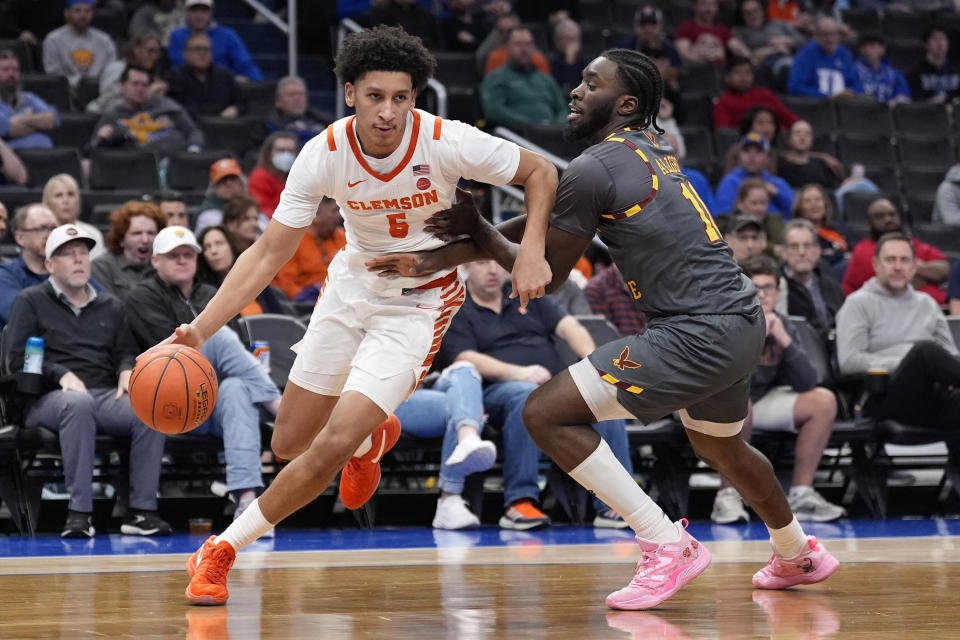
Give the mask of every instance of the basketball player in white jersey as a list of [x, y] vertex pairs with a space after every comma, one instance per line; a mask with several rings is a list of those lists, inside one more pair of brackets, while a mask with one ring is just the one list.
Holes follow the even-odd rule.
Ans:
[[449, 324], [465, 297], [454, 268], [423, 277], [377, 278], [364, 264], [381, 254], [432, 249], [444, 243], [423, 227], [430, 215], [452, 206], [460, 177], [488, 183], [524, 185], [528, 215], [528, 240], [520, 245], [513, 275], [514, 291], [524, 306], [529, 298], [541, 297], [552, 276], [544, 256], [544, 237], [558, 181], [555, 168], [542, 157], [459, 122], [444, 120], [413, 107], [436, 63], [418, 38], [391, 26], [349, 35], [336, 57], [336, 73], [345, 84], [345, 101], [357, 114], [338, 121], [304, 146], [291, 170], [277, 209], [264, 235], [238, 259], [215, 297], [193, 323], [178, 327], [174, 341], [197, 347], [260, 293], [295, 252], [324, 195], [337, 199], [343, 213], [348, 246], [331, 261], [327, 280], [293, 365], [275, 423], [271, 446], [278, 457], [291, 460], [266, 491], [219, 536], [211, 536], [188, 562], [187, 599], [196, 604], [224, 604], [228, 598], [226, 576], [238, 552], [293, 512], [317, 498], [343, 468], [340, 491], [344, 505], [357, 509], [373, 494], [380, 479], [379, 461], [399, 436], [399, 424], [391, 412], [411, 394], [428, 369]]

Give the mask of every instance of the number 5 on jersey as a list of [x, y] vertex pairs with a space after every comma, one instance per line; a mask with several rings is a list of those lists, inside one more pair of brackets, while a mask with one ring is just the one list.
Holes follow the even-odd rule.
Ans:
[[722, 236], [713, 218], [708, 209], [694, 188], [687, 180], [681, 181], [682, 195], [691, 202], [698, 213], [705, 226], [705, 231], [711, 243], [721, 240]]
[[389, 214], [386, 216], [389, 223], [389, 232], [392, 238], [404, 238], [408, 235], [409, 229], [409, 225], [405, 220], [405, 213], [396, 213], [394, 214]]

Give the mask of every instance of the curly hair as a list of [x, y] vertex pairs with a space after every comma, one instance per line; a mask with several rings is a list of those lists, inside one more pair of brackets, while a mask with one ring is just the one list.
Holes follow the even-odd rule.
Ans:
[[157, 232], [166, 226], [166, 219], [158, 205], [151, 202], [133, 201], [128, 201], [119, 209], [113, 211], [110, 215], [110, 228], [105, 239], [105, 243], [108, 250], [115, 255], [120, 255], [123, 251], [121, 243], [130, 227], [132, 219], [138, 216], [142, 216], [152, 220], [156, 223]]
[[411, 77], [413, 88], [419, 93], [424, 89], [436, 66], [436, 60], [423, 44], [420, 38], [409, 34], [401, 28], [380, 25], [368, 30], [348, 34], [335, 58], [335, 73], [343, 83], [355, 83], [369, 71], [391, 71], [408, 73]]

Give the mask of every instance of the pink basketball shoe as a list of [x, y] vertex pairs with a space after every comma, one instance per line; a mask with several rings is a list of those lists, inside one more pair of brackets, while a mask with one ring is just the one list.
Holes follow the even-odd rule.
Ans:
[[774, 553], [768, 564], [754, 575], [752, 581], [756, 587], [767, 589], [783, 589], [802, 584], [812, 584], [823, 581], [834, 573], [839, 566], [838, 560], [819, 543], [816, 537], [812, 535], [808, 537], [807, 547], [793, 558], [783, 558]]
[[685, 530], [689, 522], [685, 519], [680, 519], [681, 538], [678, 542], [660, 544], [637, 537], [637, 541], [644, 553], [638, 565], [636, 575], [629, 585], [607, 596], [606, 601], [607, 606], [614, 609], [629, 610], [639, 610], [655, 607], [664, 601], [706, 569], [712, 560], [708, 550]]

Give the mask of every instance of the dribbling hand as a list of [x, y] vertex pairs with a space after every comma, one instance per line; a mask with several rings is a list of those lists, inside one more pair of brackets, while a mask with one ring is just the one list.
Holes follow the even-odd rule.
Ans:
[[157, 345], [174, 344], [180, 344], [200, 350], [205, 340], [199, 330], [191, 324], [182, 324], [176, 328], [174, 333]]

